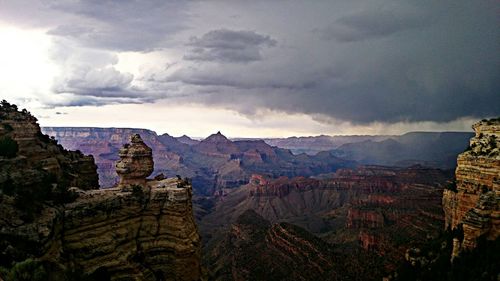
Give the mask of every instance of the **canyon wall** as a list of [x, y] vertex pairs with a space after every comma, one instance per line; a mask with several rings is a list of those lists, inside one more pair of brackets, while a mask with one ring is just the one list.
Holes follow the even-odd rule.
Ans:
[[[254, 174], [249, 183], [220, 197], [214, 207], [214, 211], [206, 216], [200, 223], [200, 230], [208, 240], [208, 244], [217, 243], [220, 234], [216, 231], [224, 223], [234, 223], [244, 211], [250, 209], [272, 223], [286, 222], [299, 226], [320, 237], [326, 242], [338, 247], [349, 263], [357, 264], [354, 270], [360, 270], [377, 263], [377, 272], [374, 277], [381, 277], [381, 272], [394, 270], [403, 260], [405, 251], [408, 247], [424, 244], [430, 237], [437, 237], [444, 224], [443, 213], [440, 203], [444, 184], [451, 178], [451, 173], [440, 170], [416, 166], [405, 168], [374, 166], [360, 166], [354, 169], [339, 169], [336, 173], [320, 178], [307, 178], [303, 177], [271, 179], [262, 175]], [[214, 271], [213, 264], [209, 270]]]
[[490, 120], [484, 120], [473, 125], [475, 135], [470, 141], [470, 147], [458, 156], [456, 172], [456, 184], [444, 191], [442, 203], [445, 214], [446, 226], [454, 230], [463, 230], [463, 235], [454, 238], [453, 256], [457, 256], [464, 249], [474, 249], [479, 237], [484, 237], [490, 240], [497, 239], [500, 235], [500, 118]]
[[[4, 101], [0, 107], [0, 139], [2, 143], [2, 148], [0, 163], [0, 183], [8, 181], [24, 181], [29, 180], [29, 171], [37, 170], [41, 173], [47, 173], [54, 177], [57, 182], [67, 185], [77, 186], [83, 189], [99, 188], [97, 169], [92, 155], [84, 155], [78, 151], [71, 151], [64, 148], [54, 139], [42, 134], [36, 118], [31, 115], [27, 110], [18, 111], [17, 106], [8, 103]], [[12, 142], [13, 148], [9, 147], [8, 142]], [[10, 150], [12, 150], [12, 155], [8, 155]], [[24, 170], [27, 174], [20, 173]]]
[[342, 167], [350, 167], [355, 164], [351, 161], [340, 159], [327, 152], [322, 152], [315, 155], [294, 155], [289, 150], [276, 147], [272, 147], [261, 140], [249, 140], [231, 141], [219, 132], [211, 135], [204, 140], [185, 143], [179, 140], [186, 141], [186, 137], [177, 139], [167, 134], [159, 135], [152, 131], [143, 129], [111, 128], [93, 128], [45, 127], [42, 131], [58, 140], [66, 147], [80, 150], [84, 153], [94, 155], [97, 164], [100, 177], [100, 182], [103, 187], [109, 187], [118, 183], [118, 176], [115, 171], [114, 164], [118, 157], [120, 148], [131, 134], [140, 134], [145, 144], [151, 147], [155, 164], [154, 174], [162, 173], [169, 177], [178, 175], [192, 179], [195, 195], [217, 195], [227, 188], [235, 188], [248, 182], [252, 174], [263, 174], [273, 177], [285, 176], [289, 177], [300, 176], [308, 176], [332, 172]]

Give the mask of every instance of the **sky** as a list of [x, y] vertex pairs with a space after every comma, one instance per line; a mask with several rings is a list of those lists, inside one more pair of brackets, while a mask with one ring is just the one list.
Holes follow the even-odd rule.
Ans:
[[176, 136], [185, 134], [201, 138], [218, 131], [230, 137], [280, 137], [328, 134], [400, 134], [411, 131], [471, 131], [470, 125], [483, 118], [500, 116], [500, 7], [495, 0], [420, 0], [252, 1], [84, 0], [0, 0], [0, 97], [32, 112], [43, 126], [76, 126], [145, 128]]

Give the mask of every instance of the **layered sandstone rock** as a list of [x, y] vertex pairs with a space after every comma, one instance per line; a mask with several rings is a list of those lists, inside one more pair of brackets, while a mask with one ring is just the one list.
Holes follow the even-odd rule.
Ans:
[[214, 266], [211, 279], [218, 280], [339, 280], [337, 270], [342, 267], [334, 258], [333, 247], [301, 228], [287, 223], [278, 223], [273, 225], [252, 210], [247, 210], [239, 216], [237, 220], [222, 239], [210, 247], [207, 259]]
[[[13, 207], [13, 202], [7, 198], [2, 201], [1, 208], [2, 214], [8, 215], [9, 219], [0, 220], [0, 236], [4, 237], [1, 250], [4, 254], [10, 250], [19, 259], [34, 258], [52, 264], [58, 270], [69, 268], [88, 274], [96, 272], [104, 272], [114, 280], [197, 280], [201, 279], [200, 254], [200, 240], [192, 212], [192, 186], [178, 187], [179, 181], [175, 179], [166, 179], [159, 181], [149, 181], [145, 191], [131, 191], [127, 192], [117, 188], [80, 192], [79, 198], [74, 202], [63, 206], [47, 207], [30, 223], [23, 221]], [[23, 251], [21, 245], [33, 245], [32, 252]]]
[[[324, 240], [335, 245], [345, 254], [348, 266], [342, 272], [352, 269], [357, 272], [376, 266], [377, 270], [392, 270], [404, 259], [404, 251], [409, 247], [425, 243], [429, 237], [438, 235], [444, 224], [442, 209], [440, 205], [443, 185], [450, 177], [449, 173], [436, 169], [430, 169], [419, 166], [403, 168], [372, 166], [361, 166], [355, 169], [339, 169], [336, 173], [320, 179], [303, 177], [289, 178], [283, 177], [275, 179], [256, 174], [252, 175], [249, 184], [228, 193], [217, 201], [213, 212], [207, 215], [200, 223], [201, 232], [212, 238], [207, 243], [217, 242], [221, 232], [214, 231], [224, 222], [234, 222], [246, 209], [251, 209], [272, 223], [285, 222], [295, 224], [319, 236]], [[377, 280], [381, 279], [380, 271], [361, 276], [370, 276]], [[211, 270], [217, 270], [210, 264]]]
[[120, 159], [116, 164], [116, 171], [120, 178], [119, 186], [122, 188], [135, 185], [142, 186], [146, 186], [146, 178], [154, 171], [154, 165], [152, 153], [152, 149], [145, 144], [139, 134], [135, 134], [130, 137], [130, 144], [125, 144], [121, 150], [120, 148], [119, 155]]
[[500, 237], [500, 149], [500, 118], [491, 120], [484, 120], [473, 125], [475, 136], [470, 141], [470, 148], [458, 156], [456, 174], [456, 186], [446, 190], [443, 195], [443, 208], [445, 212], [446, 226], [452, 229], [463, 228], [463, 240], [455, 237], [453, 253], [456, 257], [462, 249], [471, 249], [475, 247], [477, 239], [482, 236], [492, 240]]
[[[82, 189], [94, 189], [99, 187], [97, 169], [92, 155], [85, 156], [79, 151], [68, 151], [58, 144], [56, 140], [42, 134], [36, 118], [31, 115], [26, 109], [19, 111], [17, 107], [4, 101], [0, 107], [0, 139], [8, 138], [13, 140], [17, 143], [18, 149], [16, 157], [9, 159], [3, 157], [0, 173], [0, 184], [8, 179], [8, 174], [16, 173], [22, 173], [29, 174], [28, 170], [38, 169], [39, 168], [45, 171], [53, 177], [60, 183], [71, 186], [77, 186]], [[20, 162], [24, 163], [21, 167], [10, 169], [9, 167], [16, 167]]]

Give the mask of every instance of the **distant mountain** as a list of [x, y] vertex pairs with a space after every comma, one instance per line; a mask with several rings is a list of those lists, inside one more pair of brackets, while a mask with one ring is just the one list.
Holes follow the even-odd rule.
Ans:
[[267, 138], [263, 140], [270, 145], [279, 147], [289, 149], [295, 154], [305, 153], [308, 154], [313, 155], [321, 151], [326, 151], [335, 149], [344, 144], [349, 143], [356, 143], [370, 140], [373, 141], [381, 141], [394, 136], [388, 135], [368, 135], [336, 136], [319, 135], [321, 136], [298, 137], [280, 138]]
[[461, 132], [413, 132], [398, 136], [393, 136], [387, 139], [381, 141], [367, 140], [360, 142], [344, 144], [332, 151], [333, 154], [339, 157], [356, 161], [365, 164], [399, 166], [408, 166], [418, 164], [431, 167], [436, 167], [446, 169], [453, 169], [456, 165], [456, 158], [458, 154], [465, 150], [468, 146], [469, 140], [473, 135], [473, 133]]
[[199, 143], [199, 141], [191, 138], [189, 136], [185, 135], [184, 135], [180, 137], [176, 137], [176, 138], [179, 142], [184, 143], [189, 145], [193, 145]]
[[94, 128], [46, 127], [41, 129], [47, 134], [56, 138], [60, 143], [69, 148], [80, 150], [85, 153], [94, 155], [100, 177], [101, 186], [106, 187], [112, 186], [116, 183], [117, 177], [114, 166], [117, 159], [117, 153], [120, 147], [127, 142], [130, 135], [137, 133], [141, 135], [145, 143], [153, 149], [153, 155], [156, 169], [154, 174], [163, 173], [168, 176], [178, 175], [191, 178], [196, 194], [211, 195], [225, 188], [237, 187], [248, 182], [252, 174], [259, 173], [272, 177], [287, 176], [311, 176], [335, 171], [339, 168], [353, 166], [354, 162], [341, 159], [328, 152], [314, 156], [302, 154], [295, 155], [286, 149], [270, 146], [261, 140], [239, 141], [231, 141], [219, 132], [210, 136], [203, 140], [187, 144], [172, 136], [165, 134], [159, 136], [153, 131], [142, 129], [118, 128]]

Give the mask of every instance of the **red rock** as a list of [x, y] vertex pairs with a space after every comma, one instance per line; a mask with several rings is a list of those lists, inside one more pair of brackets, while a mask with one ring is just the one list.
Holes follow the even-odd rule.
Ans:
[[491, 241], [500, 237], [500, 119], [483, 121], [473, 124], [476, 135], [470, 140], [470, 148], [458, 156], [458, 164], [455, 172], [456, 178], [456, 190], [445, 190], [442, 201], [445, 214], [446, 226], [455, 229], [462, 225], [464, 237], [462, 241], [454, 241], [453, 257], [458, 256], [462, 249], [475, 249], [477, 237], [484, 236]]

